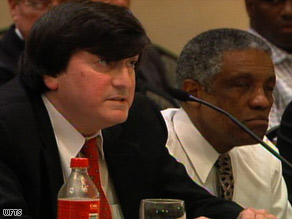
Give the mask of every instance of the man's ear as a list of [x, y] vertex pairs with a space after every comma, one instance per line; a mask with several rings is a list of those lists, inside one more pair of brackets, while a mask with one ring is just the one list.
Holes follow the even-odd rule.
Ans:
[[58, 88], [58, 77], [53, 77], [48, 75], [44, 75], [43, 78], [44, 83], [46, 86], [48, 88], [53, 91], [57, 90]]
[[[182, 89], [193, 96], [199, 98], [201, 98], [202, 94], [203, 87], [202, 86], [198, 81], [190, 79], [186, 79], [183, 83], [182, 85]], [[184, 108], [187, 112], [189, 108], [190, 109], [200, 107], [200, 103], [195, 102], [191, 101], [186, 102], [182, 103], [183, 108]]]
[[188, 93], [196, 97], [200, 98], [201, 96], [201, 92], [203, 88], [201, 84], [198, 81], [190, 79], [186, 79], [183, 83], [182, 85], [182, 89]]

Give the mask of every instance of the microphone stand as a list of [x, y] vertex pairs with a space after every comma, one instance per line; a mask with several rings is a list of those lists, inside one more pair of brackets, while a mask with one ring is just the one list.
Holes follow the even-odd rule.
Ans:
[[215, 110], [220, 112], [229, 118], [242, 129], [246, 132], [254, 139], [258, 142], [267, 150], [280, 160], [290, 167], [291, 168], [292, 168], [292, 164], [286, 159], [275, 151], [266, 143], [261, 139], [254, 133], [248, 128], [229, 113], [222, 109], [203, 100], [195, 97], [191, 95], [184, 91], [177, 89], [171, 89], [170, 92], [174, 97], [182, 101], [192, 101], [200, 103], [209, 107]]

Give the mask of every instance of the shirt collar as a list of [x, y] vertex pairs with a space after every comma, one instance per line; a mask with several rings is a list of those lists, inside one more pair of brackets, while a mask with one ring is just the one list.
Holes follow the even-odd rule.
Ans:
[[284, 62], [286, 60], [292, 60], [292, 55], [273, 44], [258, 33], [253, 29], [251, 28], [250, 27], [249, 32], [257, 36], [262, 39], [268, 44], [272, 51], [272, 59], [275, 65]]
[[22, 40], [24, 41], [24, 39], [20, 31], [16, 26], [15, 28], [15, 32], [18, 37]]
[[99, 135], [101, 140], [101, 144], [98, 144], [100, 154], [102, 159], [104, 159], [104, 154], [102, 144], [103, 146], [103, 141], [102, 136], [100, 131], [94, 135], [88, 137], [84, 137], [62, 114], [57, 110], [45, 95], [42, 95], [42, 98], [47, 109], [49, 114], [56, 138], [60, 154], [65, 155], [66, 163], [70, 163], [71, 157], [76, 157], [82, 148], [86, 140], [96, 137]]
[[205, 183], [215, 163], [219, 156], [219, 154], [209, 143], [200, 133], [191, 121], [185, 111], [181, 107], [174, 116], [173, 121], [174, 125], [174, 129], [181, 144], [186, 153], [191, 164], [197, 173], [198, 176], [203, 183]]

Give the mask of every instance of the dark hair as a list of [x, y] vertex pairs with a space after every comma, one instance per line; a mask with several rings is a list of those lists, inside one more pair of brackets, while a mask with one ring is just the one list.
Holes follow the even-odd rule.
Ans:
[[35, 23], [27, 40], [24, 52], [21, 58], [20, 65], [20, 74], [21, 78], [29, 87], [38, 92], [44, 92], [48, 90], [43, 81], [43, 75], [49, 75], [55, 77], [65, 70], [69, 60], [74, 53], [78, 51], [83, 50], [96, 55], [106, 60], [111, 61], [119, 60], [140, 54], [142, 50], [150, 41], [140, 23], [134, 16], [129, 9], [113, 5], [97, 2], [80, 0], [66, 2], [52, 9], [39, 19]]

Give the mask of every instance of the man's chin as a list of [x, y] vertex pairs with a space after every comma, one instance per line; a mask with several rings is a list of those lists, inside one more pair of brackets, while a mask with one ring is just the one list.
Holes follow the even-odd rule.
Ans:
[[128, 111], [123, 111], [117, 112], [117, 111], [113, 113], [112, 116], [112, 120], [111, 118], [112, 125], [120, 124], [125, 122], [127, 120], [128, 116]]
[[[233, 134], [234, 137], [232, 138], [236, 141], [236, 145], [238, 146], [242, 146], [255, 144], [260, 143], [256, 140], [250, 135], [246, 132], [242, 130], [240, 132], [234, 133]], [[263, 139], [263, 138], [266, 133], [266, 129], [261, 128], [258, 128], [254, 129], [250, 129], [258, 138]]]
[[267, 126], [266, 128], [252, 129], [253, 133], [255, 133], [260, 139], [264, 139], [263, 138], [265, 135], [267, 130]]
[[[259, 142], [248, 134], [246, 132], [246, 136], [243, 141], [245, 143], [242, 145], [247, 145], [258, 144]], [[266, 132], [264, 131], [252, 131], [259, 139], [263, 139]]]

